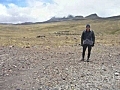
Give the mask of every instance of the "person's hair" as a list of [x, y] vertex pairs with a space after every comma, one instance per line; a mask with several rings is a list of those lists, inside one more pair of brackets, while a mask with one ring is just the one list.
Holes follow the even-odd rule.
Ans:
[[90, 29], [90, 25], [88, 24], [87, 23], [86, 28], [89, 27]]

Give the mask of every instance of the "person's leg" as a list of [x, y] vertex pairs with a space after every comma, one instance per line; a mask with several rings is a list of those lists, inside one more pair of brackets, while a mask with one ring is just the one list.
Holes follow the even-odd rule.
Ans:
[[82, 58], [84, 60], [85, 53], [87, 46], [88, 45], [83, 45], [83, 47]]
[[91, 52], [92, 46], [89, 45], [88, 48], [88, 55], [87, 60], [89, 60]]

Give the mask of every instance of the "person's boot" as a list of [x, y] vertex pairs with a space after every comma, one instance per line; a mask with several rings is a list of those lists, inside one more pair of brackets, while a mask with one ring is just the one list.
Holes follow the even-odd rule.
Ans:
[[89, 62], [89, 58], [88, 57], [87, 62]]
[[84, 61], [84, 58], [82, 58], [81, 61]]

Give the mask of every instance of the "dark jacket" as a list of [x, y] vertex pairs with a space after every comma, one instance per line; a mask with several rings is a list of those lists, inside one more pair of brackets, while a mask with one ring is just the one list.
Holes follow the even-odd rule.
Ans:
[[88, 39], [93, 41], [93, 47], [95, 42], [95, 37], [94, 32], [90, 30], [91, 31], [88, 31], [84, 30], [81, 37], [81, 45], [83, 45], [83, 40], [84, 40]]

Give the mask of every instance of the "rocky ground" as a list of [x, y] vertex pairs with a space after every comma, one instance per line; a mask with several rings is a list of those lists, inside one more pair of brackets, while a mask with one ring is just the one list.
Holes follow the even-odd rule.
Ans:
[[38, 46], [23, 48], [13, 46], [7, 47], [0, 47], [0, 90], [120, 90], [120, 47], [118, 46], [111, 46], [99, 44], [96, 44], [94, 48], [92, 49], [92, 53], [91, 57], [90, 62], [82, 61], [80, 61], [81, 57], [82, 49], [83, 48], [78, 45], [74, 46], [63, 46], [56, 48], [53, 47], [55, 46]]

